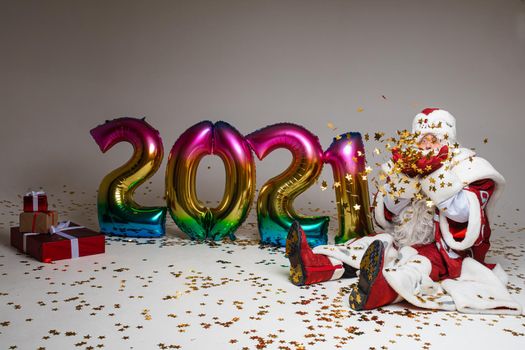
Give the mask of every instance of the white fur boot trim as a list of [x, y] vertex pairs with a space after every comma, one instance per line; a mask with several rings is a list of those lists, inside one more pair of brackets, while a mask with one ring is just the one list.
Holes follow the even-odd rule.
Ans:
[[332, 278], [331, 276], [330, 280], [335, 280], [340, 279], [343, 275], [345, 270], [341, 261], [328, 256], [329, 259], [333, 266], [336, 266], [336, 268], [333, 273]]

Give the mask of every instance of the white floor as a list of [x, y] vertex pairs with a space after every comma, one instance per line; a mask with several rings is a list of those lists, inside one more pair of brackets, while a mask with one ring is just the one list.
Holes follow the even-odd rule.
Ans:
[[[330, 349], [337, 348], [368, 349], [456, 349], [464, 347], [479, 349], [522, 349], [525, 345], [525, 317], [470, 315], [451, 312], [431, 312], [401, 304], [374, 311], [357, 313], [350, 310], [347, 303], [347, 288], [353, 280], [343, 280], [300, 288], [293, 286], [288, 280], [288, 262], [281, 249], [259, 247], [253, 216], [237, 233], [236, 243], [200, 244], [189, 241], [176, 230], [170, 219], [169, 232], [166, 237], [158, 240], [107, 238], [107, 254], [45, 264], [19, 253], [9, 246], [9, 226], [16, 222], [19, 208], [18, 198], [0, 200], [0, 349], [256, 349]], [[517, 299], [525, 305], [525, 237], [521, 228], [510, 229], [502, 222], [494, 230], [492, 260], [501, 263], [510, 275], [509, 287]], [[91, 199], [83, 203], [74, 202], [77, 195], [68, 193], [53, 199], [62, 210], [61, 219], [70, 218], [81, 224], [96, 227], [95, 205]]]

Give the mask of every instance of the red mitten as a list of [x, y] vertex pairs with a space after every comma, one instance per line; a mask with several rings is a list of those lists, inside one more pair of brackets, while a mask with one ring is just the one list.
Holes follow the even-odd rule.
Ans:
[[417, 172], [424, 176], [432, 173], [441, 167], [443, 163], [447, 160], [449, 151], [448, 146], [443, 145], [436, 156], [430, 153], [425, 156], [421, 157], [416, 163], [417, 168], [421, 170]]
[[427, 175], [435, 171], [441, 167], [443, 163], [448, 157], [448, 145], [443, 145], [436, 156], [431, 152], [423, 156], [421, 150], [412, 150], [403, 152], [396, 147], [392, 148], [392, 160], [396, 165], [401, 167], [401, 172], [410, 177], [414, 177], [418, 175]]

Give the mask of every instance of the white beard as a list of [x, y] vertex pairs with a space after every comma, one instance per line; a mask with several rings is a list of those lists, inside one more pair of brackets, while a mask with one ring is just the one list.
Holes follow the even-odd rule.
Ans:
[[434, 224], [433, 220], [434, 212], [434, 208], [427, 208], [425, 200], [412, 200], [410, 204], [405, 207], [398, 215], [393, 217], [394, 228], [392, 234], [395, 242], [398, 247], [427, 244], [432, 242], [435, 240], [434, 231]]

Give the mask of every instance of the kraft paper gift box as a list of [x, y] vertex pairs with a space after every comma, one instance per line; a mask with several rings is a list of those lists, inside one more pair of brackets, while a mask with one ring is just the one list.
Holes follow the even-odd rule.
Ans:
[[58, 221], [58, 215], [56, 211], [47, 211], [45, 212], [24, 212], [20, 214], [20, 232], [25, 233], [31, 232], [36, 233], [48, 233], [52, 225], [57, 225]]

